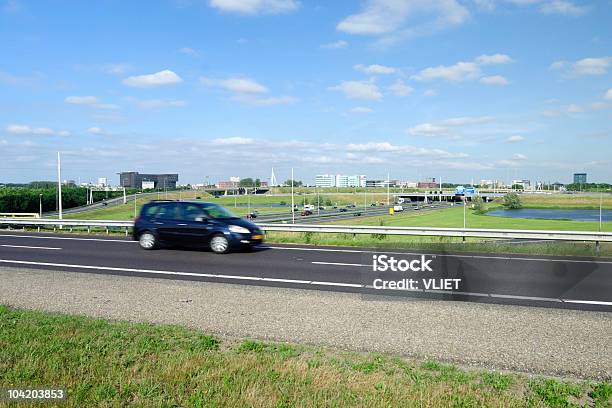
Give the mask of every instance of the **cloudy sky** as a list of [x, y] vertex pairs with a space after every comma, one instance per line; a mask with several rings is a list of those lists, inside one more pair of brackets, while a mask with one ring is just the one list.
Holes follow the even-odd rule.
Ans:
[[87, 182], [105, 176], [117, 183], [117, 171], [178, 172], [182, 183], [226, 179], [233, 175], [267, 178], [273, 166], [279, 180], [285, 180], [294, 166], [296, 178], [311, 182], [318, 173], [348, 173], [415, 181], [429, 176], [451, 181], [522, 178], [568, 182], [575, 171], [588, 171], [590, 181], [612, 182], [612, 1], [542, 0], [361, 0], [349, 1], [275, 0], [55, 1], [0, 0], [0, 182], [22, 182], [55, 178], [55, 152], [62, 151], [64, 177]]

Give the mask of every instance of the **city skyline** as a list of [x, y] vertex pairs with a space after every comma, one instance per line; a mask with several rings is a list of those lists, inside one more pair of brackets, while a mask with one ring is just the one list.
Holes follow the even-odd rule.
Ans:
[[516, 1], [475, 0], [434, 2], [415, 0], [369, 0], [339, 3], [287, 0], [255, 0], [167, 1], [143, 11], [139, 5], [115, 1], [100, 3], [65, 2], [59, 5], [21, 0], [0, 0], [0, 50], [4, 58], [0, 66], [0, 183], [54, 179], [56, 151], [62, 151], [64, 178], [89, 181], [130, 170], [146, 173], [180, 173], [182, 182], [196, 184], [208, 178], [220, 180], [231, 173], [267, 180], [273, 166], [279, 181], [290, 178], [290, 168], [295, 168], [295, 178], [313, 182], [315, 174], [360, 174], [418, 181], [432, 176], [454, 182], [487, 179], [523, 179], [571, 182], [573, 172], [588, 172], [590, 181], [612, 181], [612, 65], [611, 38], [612, 3], [548, 0]]

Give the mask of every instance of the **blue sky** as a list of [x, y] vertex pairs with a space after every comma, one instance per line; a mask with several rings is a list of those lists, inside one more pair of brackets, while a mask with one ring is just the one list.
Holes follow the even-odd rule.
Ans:
[[612, 180], [612, 1], [542, 0], [379, 0], [347, 1], [263, 0], [71, 1], [0, 0], [0, 183], [55, 178], [55, 152], [63, 151], [63, 177], [88, 182], [105, 176], [117, 183], [117, 171], [178, 172], [182, 183], [224, 180], [232, 176], [268, 178], [273, 166], [278, 179], [286, 180], [294, 166], [296, 178], [312, 182], [316, 173], [364, 174], [372, 178], [390, 177], [413, 181], [435, 176], [450, 181], [527, 178], [533, 180], [570, 182], [572, 172], [587, 171], [591, 182]]

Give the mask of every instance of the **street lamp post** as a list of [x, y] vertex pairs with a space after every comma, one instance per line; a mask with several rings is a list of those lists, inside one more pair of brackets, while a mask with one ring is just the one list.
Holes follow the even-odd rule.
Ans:
[[39, 218], [42, 218], [42, 198], [43, 194], [39, 194]]
[[137, 200], [139, 192], [135, 192], [134, 195], [134, 219], [136, 218], [137, 214]]

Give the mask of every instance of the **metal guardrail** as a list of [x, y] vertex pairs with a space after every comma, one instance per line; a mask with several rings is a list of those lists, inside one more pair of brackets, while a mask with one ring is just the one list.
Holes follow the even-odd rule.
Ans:
[[[306, 232], [325, 233], [372, 234], [419, 236], [432, 236], [486, 238], [513, 239], [540, 239], [545, 240], [568, 241], [612, 242], [612, 232], [566, 231], [526, 230], [510, 230], [496, 229], [458, 228], [410, 227], [333, 225], [299, 224], [274, 224], [260, 223], [259, 227], [266, 231]], [[49, 219], [7, 218], [0, 218], [0, 225], [17, 226], [17, 225], [38, 227], [47, 226], [64, 228], [85, 227], [89, 229], [93, 227], [110, 228], [125, 228], [126, 234], [133, 225], [133, 221], [99, 220]]]
[[40, 218], [39, 213], [0, 213], [0, 217], [23, 218]]
[[510, 230], [494, 229], [452, 228], [414, 227], [359, 226], [327, 225], [299, 224], [257, 224], [265, 231], [306, 232], [329, 233], [370, 234], [401, 235], [426, 236], [465, 237], [512, 239], [537, 239], [571, 241], [581, 241], [612, 242], [612, 233], [602, 232], [567, 231], [525, 230]]

